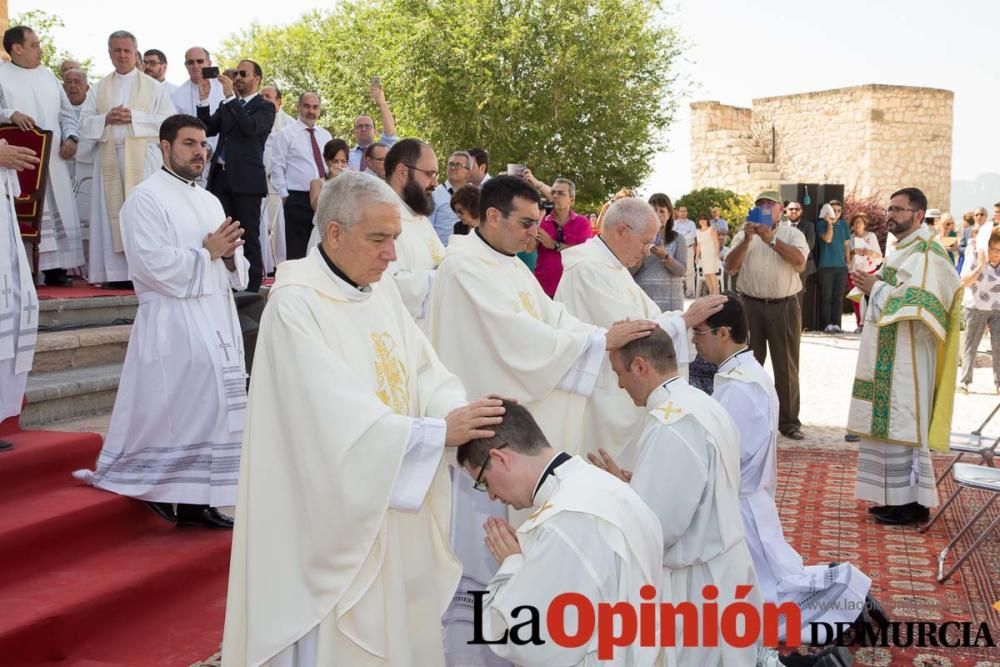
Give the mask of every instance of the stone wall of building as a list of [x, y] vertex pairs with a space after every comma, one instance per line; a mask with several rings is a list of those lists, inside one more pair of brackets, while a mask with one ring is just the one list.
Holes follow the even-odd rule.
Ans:
[[753, 100], [752, 110], [709, 102], [692, 103], [691, 146], [693, 187], [721, 187], [745, 193], [793, 182], [843, 183], [846, 192], [861, 196], [886, 196], [899, 187], [914, 185], [926, 191], [931, 206], [946, 210], [950, 203], [953, 93], [945, 90], [872, 84], [863, 86]]

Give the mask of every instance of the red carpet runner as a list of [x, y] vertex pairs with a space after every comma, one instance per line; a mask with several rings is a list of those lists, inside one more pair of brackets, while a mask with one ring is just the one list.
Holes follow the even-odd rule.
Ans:
[[231, 533], [200, 529], [178, 529], [161, 520], [139, 502], [87, 487], [69, 477], [72, 470], [93, 465], [102, 442], [98, 435], [40, 431], [2, 435], [17, 449], [0, 454], [0, 631], [0, 663], [8, 667], [59, 662], [70, 665], [186, 666], [217, 651], [221, 641]]

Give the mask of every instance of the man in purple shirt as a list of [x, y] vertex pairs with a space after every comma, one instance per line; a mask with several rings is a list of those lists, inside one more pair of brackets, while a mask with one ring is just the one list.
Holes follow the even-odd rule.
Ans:
[[585, 216], [575, 213], [571, 208], [575, 200], [575, 184], [568, 179], [559, 178], [552, 184], [550, 198], [553, 204], [552, 212], [544, 217], [539, 226], [537, 235], [538, 245], [538, 254], [535, 275], [547, 295], [552, 298], [557, 288], [563, 271], [561, 252], [566, 248], [585, 242], [591, 235], [591, 227], [589, 221]]

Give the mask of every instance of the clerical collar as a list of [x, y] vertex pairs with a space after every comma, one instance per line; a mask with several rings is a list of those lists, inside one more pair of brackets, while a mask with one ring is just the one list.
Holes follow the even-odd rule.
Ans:
[[565, 452], [558, 452], [550, 461], [543, 472], [534, 489], [532, 496], [533, 500], [536, 495], [549, 476], [553, 475], [555, 470], [561, 465], [570, 460], [572, 456]]
[[738, 356], [742, 354], [750, 352], [750, 348], [747, 346], [738, 351], [732, 355], [720, 364], [719, 363], [718, 369], [723, 367]]
[[475, 230], [476, 235], [478, 236], [480, 240], [493, 250], [498, 253], [508, 257], [515, 257], [516, 255], [512, 253], [508, 253], [498, 249], [486, 240], [482, 235], [478, 226]]
[[171, 176], [185, 184], [193, 188], [196, 187], [196, 182], [184, 178], [168, 168], [164, 165], [160, 167], [162, 170]]
[[661, 388], [666, 388], [671, 384], [676, 381], [680, 380], [680, 378], [679, 374], [665, 381], [661, 386]]
[[346, 275], [328, 256], [321, 243], [317, 247], [321, 256], [331, 271], [339, 278], [351, 286], [359, 291], [364, 291], [370, 286], [360, 286]]

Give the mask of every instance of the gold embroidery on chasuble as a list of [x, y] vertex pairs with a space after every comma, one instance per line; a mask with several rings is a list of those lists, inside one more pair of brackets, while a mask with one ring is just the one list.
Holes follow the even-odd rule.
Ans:
[[409, 384], [409, 375], [406, 367], [399, 357], [397, 343], [388, 332], [370, 334], [375, 354], [376, 394], [383, 403], [397, 414], [402, 415], [408, 415], [410, 403]]
[[440, 264], [444, 257], [438, 245], [432, 243], [431, 248], [432, 260], [435, 267]]
[[533, 301], [531, 294], [526, 291], [520, 291], [519, 294], [520, 304], [523, 311], [537, 320], [541, 319]]

